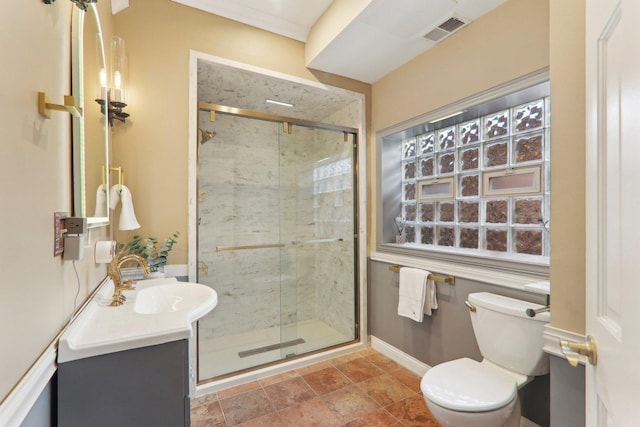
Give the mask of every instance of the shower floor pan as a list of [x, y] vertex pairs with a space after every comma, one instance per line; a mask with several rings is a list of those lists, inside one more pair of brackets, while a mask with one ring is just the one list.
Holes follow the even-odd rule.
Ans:
[[283, 359], [283, 355], [295, 355], [302, 354], [347, 342], [354, 339], [339, 332], [322, 321], [316, 320], [310, 320], [297, 323], [297, 336], [302, 337], [280, 344], [280, 326], [261, 330], [256, 330], [232, 336], [220, 337], [199, 337], [198, 367], [199, 371], [198, 376], [200, 381], [205, 381], [216, 377], [251, 368]]

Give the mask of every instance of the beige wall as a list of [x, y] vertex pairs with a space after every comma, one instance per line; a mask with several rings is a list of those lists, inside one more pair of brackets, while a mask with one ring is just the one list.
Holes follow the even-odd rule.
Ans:
[[[372, 90], [373, 103], [371, 145], [375, 146], [375, 132], [421, 115], [549, 65], [549, 51], [548, 2], [539, 0], [511, 0], [490, 12], [375, 83]], [[373, 214], [376, 205], [375, 192], [370, 197], [370, 248], [375, 248], [376, 219]], [[375, 175], [369, 188], [376, 188]], [[372, 151], [371, 164], [375, 164]]]
[[[584, 330], [584, 82], [584, 0], [573, 0], [560, 2], [535, 0], [510, 0], [428, 51], [373, 84], [372, 128], [371, 145], [375, 143], [375, 132], [425, 113], [546, 66], [550, 67], [552, 110], [552, 158], [551, 267], [553, 326], [580, 333]], [[370, 193], [371, 230], [375, 230], [375, 193]], [[375, 247], [375, 233], [370, 233], [370, 248]], [[376, 185], [374, 176], [369, 188]], [[567, 15], [577, 18], [566, 21]], [[376, 164], [372, 153], [371, 163]]]
[[368, 94], [370, 90], [369, 85], [325, 73], [308, 70], [305, 66], [304, 44], [299, 42], [220, 17], [215, 16], [166, 0], [135, 0], [129, 8], [115, 16], [116, 33], [125, 39], [130, 59], [129, 71], [131, 94], [127, 110], [132, 116], [126, 125], [116, 130], [114, 140], [114, 164], [124, 167], [126, 184], [132, 189], [136, 215], [143, 228], [134, 232], [116, 232], [117, 240], [124, 240], [136, 233], [164, 238], [177, 229], [183, 237], [170, 256], [169, 263], [187, 263], [188, 160], [189, 68], [189, 53], [190, 49], [263, 68]]
[[[566, 0], [559, 2], [550, 0], [550, 63], [552, 106], [552, 150], [551, 253], [551, 265], [553, 326], [578, 333], [584, 333], [585, 329], [585, 129], [585, 19], [585, 0]], [[567, 21], [567, 15], [574, 18]]]
[[[0, 26], [3, 30], [0, 46], [2, 61], [0, 65], [0, 128], [3, 134], [0, 149], [0, 182], [2, 205], [0, 228], [3, 243], [0, 247], [0, 288], [2, 292], [0, 315], [0, 402], [4, 398], [63, 327], [72, 313], [77, 284], [72, 264], [53, 256], [53, 215], [55, 211], [72, 212], [71, 138], [70, 115], [54, 112], [51, 120], [42, 119], [37, 112], [37, 91], [46, 91], [53, 103], [62, 103], [64, 95], [70, 93], [70, 76], [69, 57], [72, 2], [62, 1], [47, 6], [40, 1], [6, 3], [0, 16]], [[88, 248], [84, 259], [77, 263], [80, 285], [78, 303], [82, 303], [88, 294], [105, 276], [105, 268], [94, 264]], [[107, 228], [93, 233], [93, 238], [104, 237]], [[110, 3], [105, 0], [104, 5], [108, 8]]]

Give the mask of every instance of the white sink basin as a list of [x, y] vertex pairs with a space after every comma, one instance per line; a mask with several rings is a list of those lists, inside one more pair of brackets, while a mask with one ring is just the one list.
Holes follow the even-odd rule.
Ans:
[[211, 296], [212, 289], [206, 286], [195, 283], [179, 283], [160, 285], [147, 288], [141, 290], [137, 293], [133, 310], [135, 313], [144, 314], [154, 314], [175, 312], [179, 311], [190, 310], [199, 305]]
[[211, 288], [201, 284], [177, 281], [173, 278], [138, 281], [136, 290], [125, 291], [126, 301], [119, 307], [109, 307], [113, 293], [113, 284], [110, 280], [106, 282], [60, 338], [58, 345], [58, 363], [164, 343], [194, 337], [194, 323], [217, 305], [217, 293]]

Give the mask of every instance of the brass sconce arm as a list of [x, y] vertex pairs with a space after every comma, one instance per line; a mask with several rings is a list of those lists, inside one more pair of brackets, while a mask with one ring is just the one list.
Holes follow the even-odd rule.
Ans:
[[82, 117], [82, 108], [75, 104], [75, 100], [73, 96], [65, 95], [64, 98], [64, 104], [54, 104], [50, 102], [45, 92], [38, 92], [38, 111], [40, 115], [50, 120], [52, 110], [56, 111], [60, 111], [67, 112], [76, 117]]

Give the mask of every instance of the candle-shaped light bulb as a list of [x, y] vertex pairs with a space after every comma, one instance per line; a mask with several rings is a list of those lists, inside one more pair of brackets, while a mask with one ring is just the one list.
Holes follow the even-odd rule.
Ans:
[[100, 99], [106, 99], [107, 97], [108, 88], [107, 77], [107, 73], [105, 68], [101, 68], [99, 72], [99, 76], [100, 96], [99, 94]]
[[121, 71], [115, 71], [114, 74], [114, 87], [116, 90], [120, 90], [122, 87], [122, 76], [120, 72]]
[[113, 36], [111, 40], [111, 85], [112, 83], [111, 101], [127, 104], [126, 95], [128, 74], [128, 70], [125, 46], [125, 42], [121, 37]]

